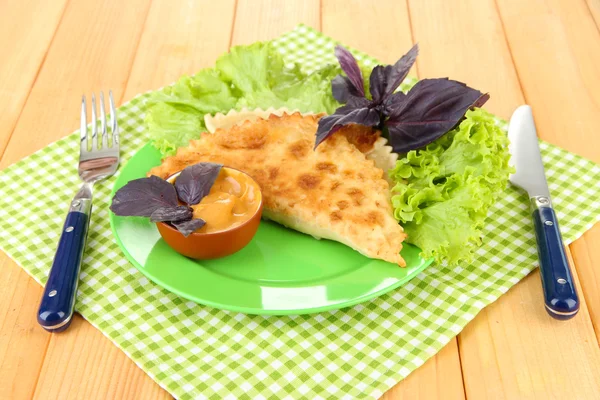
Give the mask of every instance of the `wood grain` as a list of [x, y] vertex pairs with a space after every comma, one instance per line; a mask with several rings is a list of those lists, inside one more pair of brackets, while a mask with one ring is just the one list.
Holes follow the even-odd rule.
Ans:
[[39, 375], [39, 379], [33, 399], [167, 399], [172, 397], [157, 385], [118, 348], [112, 344], [95, 328], [84, 320], [77, 313], [69, 330], [57, 335], [51, 335], [50, 343], [47, 350], [45, 361]]
[[428, 360], [420, 367], [406, 378], [391, 389], [380, 400], [401, 400], [424, 399], [459, 400], [465, 399], [465, 397], [457, 343], [456, 339], [452, 339], [442, 350], [433, 357]]
[[150, 3], [150, 0], [133, 0], [125, 3], [114, 0], [100, 2], [84, 1], [76, 1], [69, 3], [57, 32], [47, 54], [45, 62], [29, 95], [13, 134], [0, 163], [0, 169], [43, 147], [78, 128], [79, 124], [78, 112], [82, 93], [89, 94], [95, 91], [112, 89], [118, 102], [122, 97]]
[[[0, 49], [7, 62], [0, 63], [0, 154], [0, 169], [75, 129], [79, 123], [76, 111], [82, 92], [112, 88], [119, 99], [129, 99], [140, 92], [168, 84], [182, 75], [212, 64], [228, 45], [271, 39], [302, 22], [390, 63], [415, 41], [422, 47], [417, 65], [420, 77], [449, 76], [493, 93], [487, 108], [506, 118], [519, 103], [531, 103], [542, 138], [599, 162], [600, 158], [597, 131], [600, 114], [600, 51], [600, 2], [596, 0], [554, 0], [446, 1], [375, 2], [331, 0], [245, 0], [176, 2], [141, 0], [127, 3], [76, 1], [11, 0], [0, 2]], [[565, 324], [548, 318], [541, 307], [539, 272], [534, 272], [483, 312], [444, 349], [385, 395], [385, 399], [439, 398], [485, 398], [600, 398], [600, 352], [600, 275], [594, 267], [600, 264], [600, 226], [596, 226], [571, 246], [584, 302], [579, 316]], [[35, 314], [42, 288], [4, 255], [0, 254], [0, 371], [0, 398], [118, 398], [161, 399], [169, 396], [93, 326], [77, 317], [66, 334], [49, 335], [36, 325]]]
[[257, 41], [272, 39], [292, 29], [300, 22], [316, 29], [320, 29], [320, 4], [318, 0], [238, 0], [235, 17], [235, 21], [232, 38], [232, 45], [248, 44]]
[[600, 31], [600, 0], [586, 0], [587, 4], [588, 7], [591, 14], [595, 21], [596, 25]]
[[[582, 1], [565, 2], [552, 0], [543, 2], [535, 1], [525, 3], [517, 1], [503, 1], [498, 3], [498, 8], [507, 31], [507, 38], [521, 79], [527, 102], [532, 106], [539, 135], [544, 139], [600, 163], [600, 146], [593, 144], [598, 136], [598, 127], [600, 123], [600, 76], [598, 67], [600, 63], [600, 33], [589, 12], [590, 8]], [[589, 304], [591, 316], [596, 329], [596, 335], [600, 338], [600, 299], [597, 289], [600, 285], [600, 275], [592, 261], [600, 258], [600, 226], [596, 225], [586, 236], [587, 239], [577, 241], [572, 247], [579, 275], [581, 279], [580, 287]], [[544, 60], [543, 68], [536, 68], [537, 60]], [[524, 24], [523, 15], [529, 22]]]
[[[89, 93], [93, 90], [112, 88], [118, 98], [122, 94], [142, 27], [144, 23], [149, 2], [145, 0], [128, 3], [125, 7], [117, 1], [95, 2], [71, 2], [65, 10], [61, 23], [47, 52], [45, 60], [32, 88], [23, 88], [28, 94], [25, 105], [0, 163], [3, 167], [13, 162], [74, 130], [79, 125], [77, 112], [82, 92]], [[2, 321], [0, 346], [6, 348], [8, 361], [0, 363], [3, 379], [13, 378], [9, 398], [27, 398], [32, 394], [39, 376], [41, 363], [50, 361], [44, 358], [50, 335], [38, 327], [35, 316], [42, 289], [22, 271], [18, 271], [12, 262], [6, 261], [14, 276], [12, 283], [11, 303], [17, 312], [0, 314]], [[19, 302], [23, 303], [20, 308], [13, 305]], [[133, 371], [136, 366], [131, 362]], [[94, 331], [101, 337], [101, 333]]]
[[584, 236], [573, 243], [570, 247], [572, 251], [573, 260], [579, 274], [580, 293], [583, 293], [589, 308], [590, 315], [598, 342], [600, 343], [600, 271], [600, 252], [598, 244], [600, 243], [600, 227], [597, 223], [597, 225], [583, 235]]
[[[51, 2], [36, 0], [8, 1], [0, 2], [0, 47], [4, 61], [0, 63], [0, 104], [2, 108], [0, 115], [0, 157], [2, 156], [46, 54], [64, 11], [66, 0]], [[0, 398], [27, 398], [32, 396], [49, 338], [44, 331], [37, 329], [35, 318], [37, 306], [35, 299], [41, 297], [41, 287], [4, 254], [0, 252], [0, 296], [3, 300], [0, 304], [0, 385], [3, 389], [0, 394]], [[23, 9], [28, 9], [27, 24], [23, 20]]]
[[154, 0], [150, 10], [127, 84], [124, 99], [128, 100], [140, 93], [167, 85], [175, 81], [184, 74], [193, 74], [206, 67], [212, 67], [217, 57], [228, 50], [235, 8], [235, 0], [230, 0], [215, 2], [207, 0], [180, 3], [177, 7], [173, 7], [173, 2], [165, 0]]
[[600, 34], [584, 0], [567, 1], [557, 0], [533, 0], [524, 2], [519, 0], [504, 0], [496, 2], [506, 31], [506, 35], [527, 103], [532, 106], [538, 132], [541, 137], [550, 142], [596, 162], [600, 162], [600, 146], [589, 146], [590, 138], [597, 136], [600, 119]]
[[[0, 158], [3, 153], [35, 79], [60, 21], [67, 0], [60, 0], [49, 2], [44, 0], [0, 1], [0, 47], [3, 60], [0, 64], [0, 102], [2, 109], [0, 116]], [[27, 10], [27, 21], [23, 21], [23, 10]]]
[[[589, 2], [590, 7], [583, 1], [566, 2], [553, 0], [525, 2], [507, 0], [498, 2], [498, 9], [506, 30], [506, 35], [527, 101], [532, 106], [539, 135], [544, 139], [600, 163], [600, 147], [597, 143], [600, 120], [600, 33], [589, 11], [597, 9], [597, 1]], [[596, 261], [600, 258], [600, 225], [596, 224], [585, 236], [583, 240], [576, 241], [571, 247], [580, 281], [579, 287], [587, 301], [597, 337], [600, 337], [600, 297], [597, 290], [600, 284]]]
[[0, 252], [0, 299], [0, 356], [0, 399], [17, 399], [30, 398], [33, 394], [49, 341], [50, 335], [37, 325], [36, 318], [38, 301], [42, 294], [42, 287], [30, 277], [17, 265], [4, 254]]
[[[324, 0], [322, 6], [322, 31], [347, 45], [367, 53], [386, 63], [393, 63], [412, 46], [413, 40], [407, 3], [392, 0], [367, 3], [362, 1]], [[464, 399], [464, 391], [460, 367], [460, 363], [456, 339], [452, 339], [446, 347], [383, 396], [387, 400], [420, 398], [435, 399]], [[417, 69], [413, 67], [410, 74], [417, 76]]]
[[[451, 77], [483, 91], [491, 93], [491, 98], [485, 105], [486, 109], [504, 118], [509, 118], [516, 106], [523, 103], [523, 98], [501, 24], [491, 0], [451, 2], [434, 0], [425, 2], [417, 1], [409, 1], [414, 40], [420, 44], [420, 53], [418, 59], [418, 71], [421, 78]], [[463, 19], [447, 19], [454, 13], [471, 16]]]
[[584, 301], [578, 315], [567, 323], [556, 321], [547, 316], [541, 304], [541, 281], [537, 269], [499, 300], [488, 307], [459, 335], [459, 344], [467, 398], [484, 399], [559, 399], [563, 398], [586, 399], [600, 398], [600, 356], [593, 330], [590, 325], [588, 310]]
[[[585, 307], [577, 319], [568, 323], [560, 323], [547, 316], [542, 306], [539, 273], [535, 272], [477, 317], [459, 336], [459, 346], [466, 394], [468, 398], [548, 398], [572, 396], [576, 398], [593, 398], [598, 388], [590, 377], [598, 363], [599, 352], [593, 336], [593, 330]], [[423, 44], [420, 57], [419, 71], [422, 76], [451, 76], [494, 94], [488, 108], [507, 118], [518, 104], [523, 102], [520, 85], [503, 32], [502, 24], [493, 1], [471, 1], [450, 3], [442, 1], [410, 2], [410, 8], [414, 39]], [[569, 365], [571, 383], [562, 386], [549, 383], [565, 381], [564, 365]], [[447, 15], [453, 12], [471, 17], [463, 20], [448, 20]]]
[[[327, 35], [331, 36], [349, 46], [363, 51], [383, 62], [388, 64], [396, 62], [399, 57], [408, 51], [413, 44], [407, 5], [403, 2], [386, 0], [374, 2], [366, 2], [358, 0], [322, 0], [322, 31]], [[417, 74], [414, 69], [411, 74]]]
[[[163, 86], [175, 80], [183, 74], [190, 74], [212, 64], [216, 57], [228, 49], [234, 10], [234, 1], [222, 2], [208, 11], [208, 1], [187, 3], [181, 7], [173, 7], [171, 2], [159, 0], [152, 3], [140, 40], [123, 98], [129, 99], [138, 93]], [[74, 398], [162, 399], [171, 397], [139, 368], [120, 350], [91, 325], [78, 317], [77, 328], [67, 331], [67, 338], [56, 340], [52, 338], [40, 376], [35, 397]], [[63, 385], [62, 382], [85, 382], [85, 385]], [[210, 41], [197, 39], [211, 37]], [[149, 64], [157, 68], [148, 68]]]

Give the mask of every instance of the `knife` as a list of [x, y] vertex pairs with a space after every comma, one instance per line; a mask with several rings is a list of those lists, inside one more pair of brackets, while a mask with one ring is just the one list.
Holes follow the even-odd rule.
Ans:
[[527, 191], [530, 199], [530, 207], [534, 225], [540, 266], [540, 270], [546, 311], [554, 318], [561, 320], [567, 320], [576, 315], [579, 310], [579, 300], [568, 261], [565, 252], [556, 214], [553, 208], [542, 161], [534, 122], [530, 106], [524, 105], [516, 109], [510, 120], [508, 136], [510, 141], [509, 148], [511, 156], [511, 163], [517, 171], [508, 178], [512, 184]]

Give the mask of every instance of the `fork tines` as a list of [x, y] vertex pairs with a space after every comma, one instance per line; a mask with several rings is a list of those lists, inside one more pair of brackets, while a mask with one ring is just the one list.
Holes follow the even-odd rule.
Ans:
[[100, 125], [101, 137], [98, 137], [98, 123], [95, 93], [91, 97], [91, 141], [87, 127], [86, 96], [82, 96], [80, 131], [80, 136], [81, 144], [80, 148], [81, 152], [95, 151], [101, 148], [106, 149], [119, 145], [119, 134], [118, 125], [116, 117], [116, 109], [111, 89], [109, 93], [110, 119], [110, 132], [111, 140], [109, 144], [109, 135], [106, 122], [105, 101], [103, 91], [100, 92]]

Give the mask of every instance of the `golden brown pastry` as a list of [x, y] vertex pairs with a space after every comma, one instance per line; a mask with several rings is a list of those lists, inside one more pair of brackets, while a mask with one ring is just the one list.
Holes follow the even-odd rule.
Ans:
[[[216, 162], [244, 171], [256, 179], [262, 190], [264, 201], [264, 217], [314, 237], [334, 240], [343, 243], [368, 257], [380, 259], [404, 266], [405, 262], [399, 254], [405, 234], [393, 216], [388, 183], [383, 177], [384, 173], [355, 146], [348, 141], [344, 131], [338, 131], [313, 151], [315, 133], [320, 116], [306, 116], [297, 113], [281, 116], [271, 115], [268, 120], [259, 119], [234, 126], [227, 130], [217, 129], [214, 134], [204, 133], [200, 139], [191, 141], [189, 146], [180, 148], [174, 156], [166, 158], [161, 165], [152, 169], [149, 174], [165, 178], [189, 165], [202, 161]], [[372, 149], [373, 144], [365, 145]]]

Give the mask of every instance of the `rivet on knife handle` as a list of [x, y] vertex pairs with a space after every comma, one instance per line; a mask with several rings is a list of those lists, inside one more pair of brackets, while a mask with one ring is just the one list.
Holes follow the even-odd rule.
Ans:
[[540, 272], [544, 294], [545, 308], [549, 315], [556, 319], [563, 320], [569, 319], [576, 315], [579, 310], [579, 300], [568, 261], [563, 244], [556, 213], [552, 207], [550, 199], [544, 196], [531, 197], [531, 207], [537, 242], [537, 246], [540, 263]]

